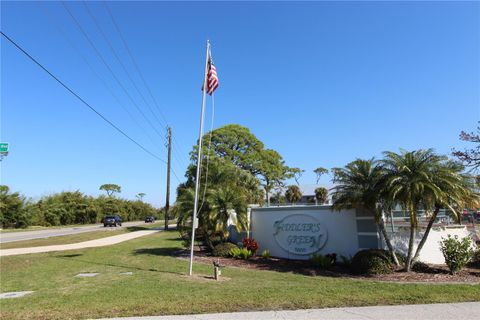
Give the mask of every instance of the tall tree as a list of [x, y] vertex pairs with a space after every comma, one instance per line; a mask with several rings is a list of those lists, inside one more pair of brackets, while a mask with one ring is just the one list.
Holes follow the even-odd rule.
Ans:
[[285, 196], [288, 201], [293, 205], [297, 202], [301, 200], [302, 196], [302, 193], [300, 189], [297, 185], [292, 185], [288, 187], [285, 193]]
[[135, 196], [141, 201], [143, 201], [143, 197], [147, 194], [142, 192], [140, 193], [139, 193]]
[[472, 132], [468, 133], [463, 130], [460, 134], [460, 140], [473, 143], [473, 147], [470, 149], [465, 149], [462, 151], [454, 149], [453, 154], [456, 157], [461, 161], [462, 161], [464, 165], [473, 169], [474, 170], [478, 170], [480, 167], [480, 125], [477, 128], [477, 133]]
[[277, 206], [284, 205], [285, 203], [285, 197], [283, 194], [282, 190], [280, 188], [273, 192], [273, 193], [271, 197], [271, 201], [277, 205]]
[[[200, 190], [199, 207], [197, 216], [199, 220], [199, 232], [197, 233], [202, 239], [204, 244], [213, 249], [213, 239], [220, 236], [224, 241], [228, 235], [227, 220], [231, 209], [235, 210], [237, 217], [237, 228], [240, 232], [246, 228], [246, 224], [247, 208], [249, 203], [259, 203], [263, 198], [263, 194], [258, 181], [253, 175], [246, 171], [237, 167], [228, 160], [214, 156], [209, 161], [208, 176], [206, 168], [202, 174], [202, 181], [206, 181]], [[179, 230], [185, 233], [189, 232], [191, 225], [191, 219], [193, 211], [194, 191], [194, 178], [189, 175], [196, 171], [191, 168], [187, 173], [188, 180], [185, 184], [181, 184], [177, 190], [177, 196], [176, 207], [180, 210], [178, 221]], [[206, 174], [209, 179], [204, 179]]]
[[321, 187], [314, 189], [315, 194], [315, 198], [316, 204], [325, 204], [328, 198], [328, 190], [325, 188]]
[[410, 232], [407, 256], [405, 264], [405, 270], [410, 271], [412, 265], [416, 235], [416, 230], [418, 226], [418, 211], [421, 205], [426, 205], [426, 199], [440, 198], [443, 190], [434, 182], [433, 175], [437, 169], [446, 158], [435, 154], [431, 148], [427, 150], [417, 150], [409, 152], [402, 150], [400, 154], [392, 152], [384, 152], [384, 158], [382, 161], [382, 166], [385, 171], [385, 189], [391, 201], [400, 203], [402, 207], [406, 209], [409, 214], [410, 226]]
[[383, 202], [381, 197], [383, 188], [382, 182], [383, 170], [374, 159], [364, 160], [360, 158], [344, 166], [346, 168], [333, 168], [332, 171], [334, 175], [333, 181], [336, 185], [333, 189], [333, 208], [337, 210], [348, 208], [357, 208], [366, 210], [374, 219], [379, 229], [382, 234], [388, 249], [395, 263], [400, 265], [396, 256], [389, 236], [385, 229], [383, 213], [383, 208], [379, 204]]
[[432, 181], [439, 188], [438, 192], [431, 192], [426, 194], [422, 202], [425, 209], [431, 212], [427, 226], [421, 240], [418, 245], [412, 261], [417, 260], [424, 245], [427, 239], [439, 212], [441, 208], [447, 208], [459, 223], [463, 212], [464, 208], [478, 208], [480, 205], [480, 199], [475, 187], [475, 181], [474, 177], [463, 173], [464, 167], [459, 164], [449, 160], [446, 160], [435, 166], [432, 171]]
[[[229, 124], [214, 130], [204, 135], [202, 139], [205, 146], [210, 146], [210, 148], [205, 148], [204, 155], [206, 155], [209, 150], [214, 155], [220, 158], [226, 159], [237, 167], [250, 172], [255, 175], [257, 174], [259, 170], [258, 165], [261, 160], [260, 155], [264, 148], [264, 144], [253, 135], [248, 128], [235, 124]], [[191, 157], [194, 163], [196, 163], [197, 151], [196, 145], [191, 153]]]
[[99, 190], [107, 191], [106, 192], [109, 197], [112, 197], [115, 193], [119, 193], [121, 192], [121, 188], [119, 185], [115, 184], [104, 184], [100, 186]]
[[261, 151], [260, 156], [261, 160], [258, 164], [258, 170], [256, 175], [261, 182], [261, 184], [264, 189], [266, 198], [267, 206], [270, 206], [270, 193], [272, 189], [276, 188], [280, 188], [284, 186], [284, 180], [290, 176], [289, 169], [285, 164], [280, 154], [274, 150], [270, 149], [266, 149]]
[[328, 169], [321, 167], [319, 167], [313, 170], [313, 171], [316, 175], [316, 184], [318, 184], [320, 179], [322, 175], [326, 174], [330, 171]]
[[[230, 124], [212, 131], [204, 135], [202, 139], [205, 146], [210, 146], [203, 149], [202, 163], [206, 164], [208, 159], [219, 158], [231, 163], [238, 168], [247, 171], [261, 181], [262, 186], [265, 192], [265, 198], [268, 204], [270, 192], [275, 187], [282, 186], [285, 179], [292, 177], [288, 167], [279, 153], [271, 149], [265, 149], [263, 143], [257, 139], [255, 135], [251, 133], [249, 129], [236, 124]], [[196, 169], [197, 146], [196, 145], [191, 153], [192, 164], [189, 168], [187, 178], [192, 178], [195, 174], [192, 170]]]
[[288, 169], [289, 174], [292, 176], [297, 184], [298, 186], [299, 184], [299, 180], [301, 177], [304, 171], [302, 169], [295, 167]]
[[0, 225], [4, 228], [20, 228], [27, 227], [29, 218], [26, 213], [25, 208], [26, 201], [24, 197], [17, 192], [11, 193], [9, 187], [5, 185], [0, 185]]

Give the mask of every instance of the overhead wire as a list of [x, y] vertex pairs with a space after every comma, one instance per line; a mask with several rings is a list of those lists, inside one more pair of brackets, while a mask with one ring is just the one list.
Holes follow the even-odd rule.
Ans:
[[[168, 122], [158, 103], [149, 86], [143, 75], [129, 46], [126, 40], [109, 7], [106, 1], [102, 1], [105, 7], [107, 12], [111, 19], [114, 26], [117, 31], [128, 54], [131, 60], [145, 87], [157, 110], [166, 124], [168, 125]], [[176, 136], [173, 136], [173, 141], [179, 148], [181, 152], [185, 151], [181, 149], [181, 145], [177, 140]], [[188, 160], [188, 155], [187, 158]]]
[[[79, 30], [83, 35], [94, 50], [94, 51], [108, 70], [117, 83], [132, 103], [154, 131], [155, 131], [158, 136], [163, 137], [160, 133], [146, 116], [144, 113], [128, 92], [121, 82], [115, 74], [112, 69], [91, 39], [88, 34], [79, 22], [75, 17], [64, 1], [61, 1], [63, 7], [72, 19]], [[172, 168], [172, 172], [178, 181], [181, 182], [176, 172]]]
[[129, 72], [120, 58], [112, 44], [103, 30], [100, 24], [93, 14], [85, 1], [82, 1], [83, 4], [89, 16], [90, 16], [99, 32], [102, 37], [107, 45], [110, 49], [115, 58], [118, 62], [130, 81], [137, 92], [142, 99], [145, 104], [148, 108], [150, 112], [159, 125], [162, 126], [166, 124], [168, 127], [168, 123], [162, 124], [160, 120], [155, 113], [143, 94], [139, 89]]
[[109, 64], [105, 60], [104, 58], [79, 22], [75, 17], [63, 0], [61, 1], [62, 5], [74, 22], [77, 27], [83, 35], [87, 40], [87, 41], [92, 47], [97, 55], [108, 70], [117, 83], [124, 92], [125, 94], [136, 108], [137, 110], [142, 116], [152, 129], [162, 138], [162, 136], [160, 133], [148, 118], [131, 96], [118, 78], [113, 71]]
[[85, 56], [74, 43], [60, 25], [54, 22], [55, 20], [42, 5], [41, 7], [43, 12], [51, 23], [60, 33], [74, 50], [82, 59], [89, 68], [94, 75], [100, 80], [109, 93], [120, 106], [128, 115], [133, 122], [137, 125], [140, 130], [150, 141], [153, 145], [157, 145], [156, 144], [151, 136], [138, 121], [133, 115], [130, 111], [121, 101], [118, 97], [113, 91], [107, 83], [105, 79], [101, 77]]
[[80, 101], [93, 112], [108, 124], [125, 137], [145, 152], [156, 159], [166, 164], [168, 163], [163, 159], [146, 148], [141, 144], [131, 137], [125, 132], [116, 125], [100, 112], [87, 102], [78, 94], [74, 91], [57, 77], [25, 50], [11, 38], [2, 31], [0, 31], [1, 35], [32, 61], [63, 87]]
[[[128, 92], [113, 71], [102, 55], [85, 30], [78, 21], [63, 0], [61, 2], [64, 8], [70, 16], [75, 23], [77, 27], [92, 47], [97, 55], [103, 63], [107, 68], [113, 77], [132, 103], [154, 131], [161, 137], [162, 137], [159, 132], [146, 116], [141, 109]], [[106, 40], [115, 56], [120, 60], [117, 55], [115, 51], [108, 40]], [[181, 182], [176, 172], [172, 168], [172, 172], [178, 181]], [[130, 78], [130, 80], [134, 83], [125, 67], [124, 70]], [[97, 23], [97, 27], [100, 31], [101, 29]], [[91, 17], [95, 20], [92, 14]], [[122, 63], [120, 64], [124, 67]], [[140, 96], [141, 94], [139, 90]]]

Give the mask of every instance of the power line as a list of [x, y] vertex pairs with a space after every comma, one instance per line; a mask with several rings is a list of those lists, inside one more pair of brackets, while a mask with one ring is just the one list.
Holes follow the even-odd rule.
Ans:
[[98, 111], [64, 83], [33, 57], [27, 52], [18, 44], [12, 39], [8, 36], [2, 31], [0, 31], [1, 35], [6, 39], [25, 55], [38, 66], [62, 86], [79, 100], [92, 111], [117, 131], [147, 153], [158, 160], [166, 164], [167, 162], [152, 152], [147, 149], [142, 145], [132, 138], [112, 122], [106, 118], [103, 114]]
[[[146, 81], [138, 65], [128, 44], [112, 13], [106, 1], [102, 1], [111, 19], [113, 24], [119, 35], [134, 66], [149, 94], [157, 110], [168, 127], [168, 122], [157, 101]], [[175, 144], [179, 147], [182, 145], [178, 141], [174, 135], [173, 140]]]
[[145, 135], [150, 141], [154, 145], [156, 144], [151, 136], [137, 120], [124, 104], [120, 100], [118, 97], [108, 85], [105, 79], [103, 79], [95, 69], [89, 62], [87, 58], [83, 55], [75, 44], [69, 38], [66, 32], [62, 28], [58, 23], [54, 23], [54, 18], [50, 15], [46, 9], [41, 6], [43, 10], [42, 11], [46, 16], [49, 21], [51, 21], [53, 26], [57, 28], [57, 29], [71, 46], [74, 50], [82, 59], [92, 72], [102, 83], [107, 90], [114, 99], [122, 108], [128, 115], [137, 126]]
[[[137, 92], [140, 96], [147, 107], [159, 125], [163, 125], [164, 124], [168, 127], [170, 127], [163, 113], [161, 113], [164, 123], [162, 124], [160, 120], [155, 113], [152, 108], [150, 104], [142, 93], [133, 79], [130, 73], [120, 58], [111, 42], [102, 28], [98, 20], [94, 15], [85, 1], [82, 1], [85, 8], [89, 16], [90, 16], [101, 35], [113, 54], [115, 58], [118, 62]], [[122, 40], [136, 68], [142, 79], [147, 90], [149, 89], [146, 84], [146, 82], [143, 77], [130, 51], [128, 46], [121, 33], [119, 33]], [[177, 161], [185, 163], [179, 159], [176, 155], [177, 149], [173, 147], [174, 156]], [[119, 31], [118, 25], [114, 22], [116, 21], [112, 19], [112, 21], [117, 29]], [[173, 140], [176, 141], [176, 137], [172, 136]], [[176, 144], [178, 145], [178, 141]]]
[[[139, 94], [143, 101], [150, 111], [159, 125], [163, 126], [156, 114], [153, 111], [153, 110], [148, 102], [145, 97], [139, 89], [129, 72], [121, 60], [112, 44], [103, 30], [100, 24], [93, 14], [88, 6], [85, 1], [82, 1], [85, 8], [88, 14], [94, 22], [95, 25], [108, 46], [125, 73], [137, 92]], [[168, 123], [165, 124], [168, 126]]]
[[126, 89], [120, 81], [104, 58], [86, 32], [64, 2], [65, 1], [61, 1], [64, 8], [70, 16], [75, 23], [77, 27], [92, 47], [102, 62], [107, 68], [113, 77], [132, 103], [147, 122], [156, 133], [161, 137], [163, 136], [160, 133], [151, 122], [133, 99]]

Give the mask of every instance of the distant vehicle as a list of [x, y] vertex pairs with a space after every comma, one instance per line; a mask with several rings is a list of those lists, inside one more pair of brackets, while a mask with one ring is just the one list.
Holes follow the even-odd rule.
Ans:
[[108, 215], [110, 216], [105, 216], [103, 223], [104, 223], [104, 227], [111, 226], [116, 227], [118, 224], [118, 226], [122, 226], [122, 220], [120, 216], [118, 215]]
[[155, 217], [151, 216], [146, 216], [145, 219], [145, 223], [154, 223], [155, 221]]

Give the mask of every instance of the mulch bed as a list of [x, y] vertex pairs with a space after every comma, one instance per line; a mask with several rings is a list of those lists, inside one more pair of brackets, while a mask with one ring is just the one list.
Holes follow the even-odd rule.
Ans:
[[[249, 260], [243, 260], [239, 259], [214, 257], [205, 251], [195, 250], [195, 261], [198, 262], [212, 265], [214, 261], [218, 261], [221, 266], [244, 268], [245, 269], [265, 270], [298, 274], [313, 276], [324, 276], [338, 278], [346, 278], [363, 280], [392, 282], [403, 283], [451, 283], [474, 284], [480, 284], [480, 266], [467, 267], [455, 275], [450, 275], [447, 267], [443, 265], [429, 265], [429, 269], [422, 272], [405, 272], [400, 269], [391, 274], [366, 276], [352, 274], [348, 268], [340, 265], [334, 266], [327, 270], [314, 266], [310, 261], [298, 260], [290, 260], [275, 258], [264, 259], [258, 256], [253, 257]], [[189, 258], [189, 252], [182, 251], [177, 253], [180, 258]]]

